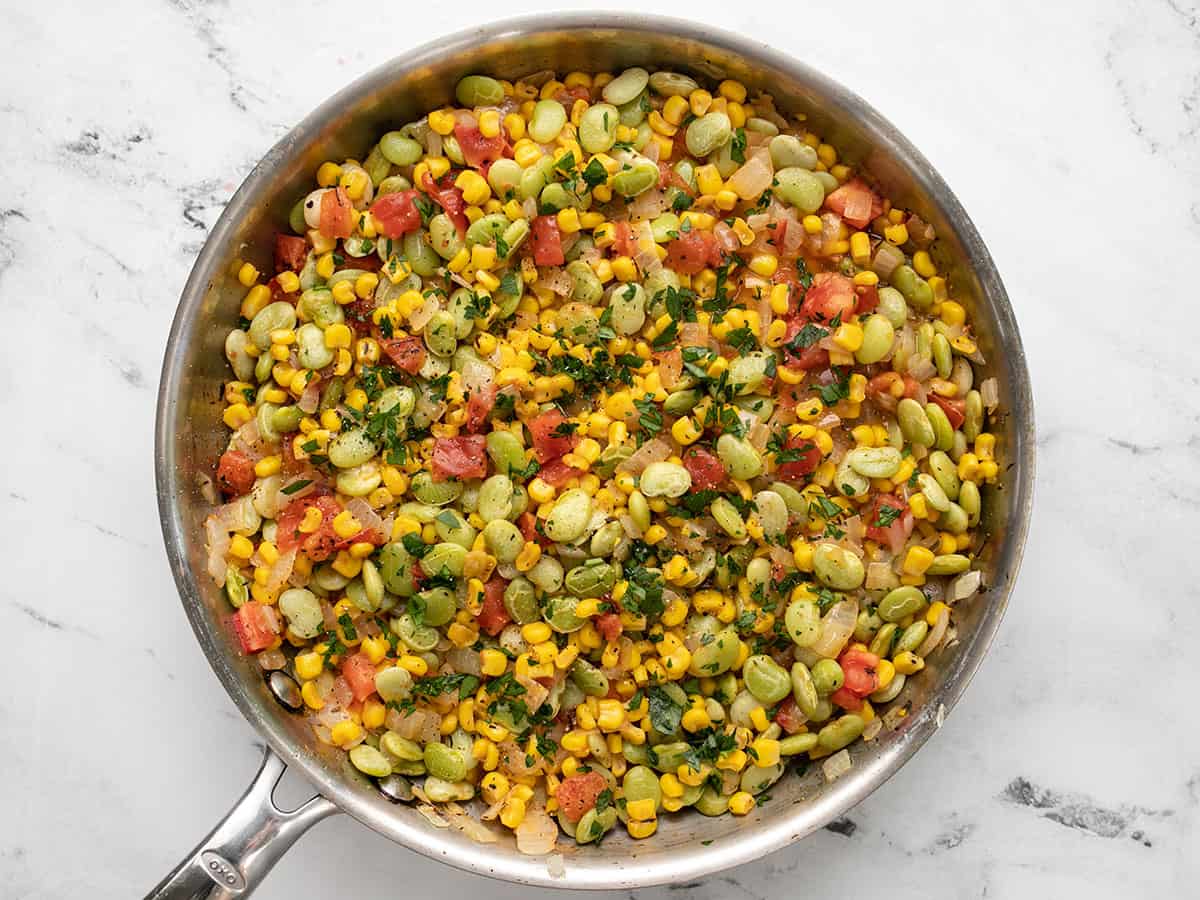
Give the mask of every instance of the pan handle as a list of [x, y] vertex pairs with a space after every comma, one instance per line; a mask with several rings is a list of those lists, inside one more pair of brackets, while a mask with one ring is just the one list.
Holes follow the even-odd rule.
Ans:
[[282, 811], [274, 804], [273, 791], [287, 766], [268, 746], [261, 766], [251, 785], [219, 824], [189, 855], [146, 896], [145, 900], [229, 900], [248, 897], [287, 850], [314, 824], [339, 811], [336, 805], [319, 795], [292, 811]]

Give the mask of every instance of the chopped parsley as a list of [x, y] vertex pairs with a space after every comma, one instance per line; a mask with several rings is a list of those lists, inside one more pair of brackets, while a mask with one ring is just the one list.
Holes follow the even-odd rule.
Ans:
[[669, 735], [674, 733], [678, 730], [684, 710], [684, 706], [676, 701], [672, 693], [666, 688], [657, 684], [651, 684], [647, 690], [649, 705], [649, 714], [652, 726], [660, 733]]

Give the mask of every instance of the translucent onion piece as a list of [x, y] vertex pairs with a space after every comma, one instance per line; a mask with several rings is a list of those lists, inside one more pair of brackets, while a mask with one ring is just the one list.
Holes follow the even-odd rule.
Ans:
[[848, 750], [842, 749], [825, 760], [822, 764], [822, 771], [827, 782], [833, 782], [852, 768], [852, 762]]
[[205, 522], [207, 556], [206, 569], [216, 584], [221, 585], [225, 583], [227, 565], [226, 558], [231, 542], [230, 532], [221, 525], [215, 516], [210, 515]]
[[525, 855], [538, 856], [548, 854], [555, 848], [559, 830], [557, 825], [544, 808], [539, 805], [529, 808], [525, 817], [515, 831], [516, 842], [519, 852]]
[[948, 608], [942, 608], [934, 625], [916, 652], [918, 656], [924, 658], [934, 651], [940, 644], [946, 632], [950, 617]]
[[837, 657], [854, 631], [858, 613], [858, 602], [854, 599], [847, 599], [834, 604], [822, 619], [822, 629], [820, 637], [810, 648], [816, 653], [827, 658]]
[[979, 589], [982, 581], [982, 573], [978, 570], [972, 570], [958, 577], [950, 586], [947, 598], [948, 602], [953, 603], [972, 597]]

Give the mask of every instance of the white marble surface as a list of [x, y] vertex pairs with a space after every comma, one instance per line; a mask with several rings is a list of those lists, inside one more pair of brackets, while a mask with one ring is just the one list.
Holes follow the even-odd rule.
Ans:
[[[811, 4], [767, 15], [767, 5], [694, 1], [660, 9], [709, 21], [787, 47], [870, 99], [933, 160], [973, 216], [1004, 274], [1026, 340], [1038, 404], [1040, 459], [1035, 518], [1022, 576], [996, 645], [960, 706], [917, 759], [849, 816], [852, 824], [681, 892], [698, 898], [775, 897], [860, 890], [890, 898], [1195, 896], [1200, 878], [1200, 727], [1196, 715], [1200, 593], [1200, 390], [1194, 324], [1200, 237], [1200, 17], [1191, 1]], [[164, 338], [183, 282], [207, 230], [246, 171], [287, 128], [332, 91], [405, 48], [493, 14], [483, 3], [433, 4], [227, 3], [168, 0], [63, 5], [4, 2], [0, 86], [0, 295], [5, 339], [0, 361], [0, 538], [6, 575], [0, 588], [0, 717], [0, 895], [9, 898], [123, 898], [143, 894], [240, 793], [259, 760], [254, 736], [211, 675], [175, 597], [156, 522], [152, 467], [153, 401]], [[268, 879], [260, 897], [430, 895], [524, 898], [535, 892], [460, 874], [411, 854], [341, 816], [318, 826]]]

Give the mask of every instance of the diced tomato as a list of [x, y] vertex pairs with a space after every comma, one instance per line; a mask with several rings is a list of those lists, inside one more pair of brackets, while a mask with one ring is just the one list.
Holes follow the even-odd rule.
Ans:
[[877, 669], [880, 661], [879, 657], [865, 650], [847, 649], [841, 655], [838, 660], [845, 677], [843, 687], [860, 697], [865, 697], [879, 688], [879, 680]]
[[276, 243], [274, 255], [274, 263], [276, 272], [291, 271], [300, 271], [305, 264], [308, 252], [308, 243], [303, 237], [279, 233], [276, 237]]
[[668, 255], [665, 263], [667, 267], [686, 274], [696, 274], [706, 268], [720, 266], [724, 260], [719, 240], [712, 232], [692, 230], [671, 241], [668, 245]]
[[419, 230], [421, 226], [421, 215], [415, 201], [419, 194], [417, 190], [411, 189], [383, 195], [372, 204], [370, 211], [379, 225], [381, 233], [388, 238], [394, 239]]
[[462, 152], [463, 157], [468, 165], [478, 168], [485, 163], [490, 163], [505, 157], [508, 146], [503, 130], [493, 138], [484, 137], [479, 128], [463, 123], [455, 125], [454, 134]]
[[247, 454], [234, 450], [229, 450], [222, 455], [219, 462], [216, 477], [218, 485], [224, 493], [234, 496], [240, 496], [246, 494], [253, 488], [255, 481], [254, 461]]
[[365, 653], [360, 652], [346, 658], [341, 667], [341, 673], [349, 686], [356, 701], [361, 702], [375, 692], [376, 669]]
[[608, 612], [596, 617], [594, 621], [596, 629], [602, 634], [608, 643], [616, 643], [622, 634], [623, 626], [619, 614], [614, 612]]
[[634, 237], [632, 228], [627, 221], [614, 222], [614, 241], [611, 246], [614, 254], [618, 256], [634, 256], [637, 252], [637, 243]]
[[829, 209], [839, 214], [848, 222], [858, 228], [862, 228], [883, 213], [883, 205], [881, 200], [863, 180], [855, 178], [839, 187], [825, 198], [824, 205]]
[[246, 601], [231, 618], [231, 624], [244, 654], [254, 653], [268, 648], [273, 644], [279, 631], [279, 623], [274, 611], [255, 601]]
[[838, 273], [830, 272], [821, 272], [813, 276], [812, 284], [806, 291], [800, 309], [800, 316], [807, 320], [828, 323], [834, 320], [845, 321], [853, 313], [857, 300], [852, 279]]
[[[867, 396], [877, 403], [882, 401], [892, 409], [900, 397], [915, 397], [920, 385], [910, 376], [906, 375], [902, 376], [893, 371], [887, 371], [875, 376], [868, 380], [866, 391]], [[903, 384], [902, 392], [897, 396], [893, 391], [896, 384]]]
[[464, 427], [468, 433], [474, 433], [480, 430], [487, 420], [494, 406], [499, 387], [493, 383], [486, 387], [473, 390], [470, 394], [467, 407], [467, 418]]
[[830, 695], [830, 700], [834, 705], [851, 712], [856, 712], [862, 709], [863, 699], [844, 686]]
[[431, 462], [431, 472], [433, 480], [439, 482], [450, 478], [461, 479], [484, 478], [487, 473], [487, 459], [485, 451], [485, 439], [483, 435], [468, 435], [456, 437], [436, 439]]
[[857, 297], [855, 311], [858, 315], [864, 315], [872, 312], [877, 308], [879, 301], [879, 297], [877, 287], [873, 285], [860, 285], [855, 287], [855, 292]]
[[447, 174], [442, 183], [435, 182], [430, 173], [424, 172], [422, 180], [422, 186], [429, 195], [440, 205], [447, 216], [455, 226], [460, 236], [465, 234], [468, 222], [465, 213], [466, 204], [461, 190], [453, 185], [453, 177]]
[[340, 186], [334, 189], [326, 190], [321, 196], [318, 231], [323, 235], [330, 238], [347, 238], [353, 233], [354, 222], [351, 202], [345, 190]]
[[692, 446], [683, 454], [683, 462], [692, 479], [692, 488], [697, 491], [715, 488], [724, 482], [727, 474], [720, 460], [714, 453], [703, 447]]
[[788, 735], [798, 733], [803, 726], [806, 720], [800, 711], [793, 697], [789, 694], [777, 707], [773, 721], [778, 724]]
[[493, 637], [497, 635], [512, 621], [503, 602], [503, 596], [509, 582], [500, 576], [494, 576], [485, 585], [483, 605], [477, 619], [480, 628]]
[[818, 346], [814, 343], [802, 348], [793, 348], [792, 342], [806, 324], [802, 318], [798, 316], [788, 319], [788, 326], [783, 347], [784, 353], [784, 363], [789, 369], [816, 370], [828, 368], [829, 363], [828, 351]]
[[271, 302], [287, 302], [295, 304], [299, 296], [299, 291], [287, 293], [280, 284], [278, 276], [274, 276], [266, 283], [271, 292]]
[[928, 395], [930, 400], [940, 407], [946, 415], [952, 429], [958, 429], [965, 420], [965, 400], [957, 400], [943, 397], [931, 391]]
[[568, 88], [566, 87], [559, 89], [554, 98], [564, 105], [567, 109], [568, 113], [576, 100], [581, 99], [586, 101], [590, 100], [590, 91], [588, 87], [584, 85], [578, 85]]
[[658, 165], [660, 172], [658, 187], [662, 189], [669, 187], [675, 187], [681, 190], [689, 196], [694, 197], [696, 192], [692, 187], [675, 169], [668, 161], [660, 158]]
[[426, 350], [423, 340], [418, 337], [406, 337], [399, 339], [383, 339], [379, 340], [380, 347], [392, 362], [399, 368], [410, 374], [415, 374], [420, 370], [426, 359]]
[[538, 540], [538, 535], [536, 529], [536, 516], [530, 512], [521, 513], [517, 523], [523, 537], [527, 541], [534, 541]]
[[[881, 493], [874, 496], [864, 513], [862, 520], [866, 529], [866, 536], [870, 539], [880, 543], [886, 543], [888, 539], [888, 530], [892, 524], [902, 518], [908, 507], [904, 499], [892, 494], [885, 494]], [[881, 513], [886, 516], [886, 524], [881, 524]], [[895, 513], [887, 512], [894, 509]]]
[[574, 467], [564, 462], [559, 458], [542, 465], [538, 473], [539, 478], [558, 489], [572, 478], [576, 478], [585, 474], [583, 470]]
[[798, 458], [780, 464], [776, 472], [777, 476], [785, 480], [794, 481], [804, 480], [806, 476], [815, 471], [821, 461], [821, 452], [813, 441], [795, 435], [788, 438], [785, 444], [785, 449], [799, 454]]
[[779, 284], [783, 283], [788, 284], [791, 288], [791, 296], [797, 295], [797, 289], [801, 287], [796, 263], [790, 260], [780, 259], [775, 272], [771, 278], [772, 284]]
[[[285, 552], [294, 549], [301, 549], [313, 561], [323, 561], [333, 554], [340, 540], [334, 531], [332, 521], [343, 510], [336, 500], [329, 495], [305, 496], [290, 502], [278, 516], [276, 544], [280, 551]], [[302, 521], [309, 507], [317, 507], [322, 513], [322, 520], [316, 531], [309, 533], [301, 532], [298, 527]]]
[[533, 218], [532, 249], [534, 261], [538, 266], [561, 266], [565, 260], [561, 242], [561, 235], [556, 217], [552, 215], [544, 215]]
[[543, 464], [561, 457], [575, 448], [581, 439], [568, 424], [566, 417], [560, 409], [553, 408], [540, 414], [528, 423], [538, 461]]
[[593, 808], [599, 795], [608, 787], [608, 783], [602, 774], [596, 771], [569, 776], [561, 781], [556, 796], [562, 816], [571, 822], [577, 823], [585, 813]]

